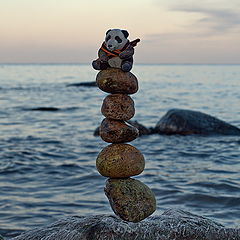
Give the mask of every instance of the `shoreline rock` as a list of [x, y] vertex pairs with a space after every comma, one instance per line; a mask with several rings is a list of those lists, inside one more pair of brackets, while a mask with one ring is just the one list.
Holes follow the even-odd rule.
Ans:
[[73, 240], [92, 240], [96, 239], [101, 240], [158, 240], [156, 239], [172, 240], [233, 240], [231, 239], [240, 240], [240, 229], [227, 228], [207, 218], [203, 217], [181, 210], [175, 210], [171, 209], [158, 216], [151, 216], [144, 220], [138, 223], [126, 222], [115, 216], [111, 215], [79, 216], [68, 217], [61, 219], [56, 222], [44, 227], [34, 229], [26, 232], [10, 240]]

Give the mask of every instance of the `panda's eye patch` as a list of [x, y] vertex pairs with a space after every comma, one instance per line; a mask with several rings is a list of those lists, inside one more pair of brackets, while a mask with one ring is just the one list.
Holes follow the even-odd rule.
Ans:
[[111, 36], [109, 34], [106, 38], [106, 42], [110, 40], [111, 38]]
[[121, 43], [122, 41], [122, 40], [118, 35], [117, 37], [116, 35], [115, 40], [117, 40], [118, 43]]

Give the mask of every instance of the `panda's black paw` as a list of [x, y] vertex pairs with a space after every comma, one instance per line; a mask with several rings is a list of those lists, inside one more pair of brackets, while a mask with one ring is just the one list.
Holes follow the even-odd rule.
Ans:
[[104, 62], [97, 60], [96, 60], [92, 62], [92, 67], [96, 70], [104, 70], [108, 68], [109, 66], [110, 65], [106, 62]]
[[92, 67], [96, 70], [101, 70], [100, 67], [100, 62], [96, 60], [92, 62]]
[[132, 68], [132, 64], [130, 62], [126, 62], [122, 64], [124, 65], [121, 66], [121, 69], [125, 72], [129, 72]]

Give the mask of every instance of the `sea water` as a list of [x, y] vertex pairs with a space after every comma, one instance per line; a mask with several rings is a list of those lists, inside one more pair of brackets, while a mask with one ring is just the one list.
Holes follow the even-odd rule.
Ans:
[[[67, 87], [67, 84], [94, 81], [97, 73], [90, 65], [65, 64], [25, 65], [17, 64], [7, 65], [1, 64], [0, 69], [0, 233], [8, 238], [19, 234], [23, 231], [51, 223], [60, 218], [72, 215], [88, 215], [113, 213], [103, 191], [106, 179], [99, 174], [95, 167], [95, 161], [98, 154], [107, 143], [92, 134], [103, 118], [100, 111], [103, 98], [107, 95], [96, 87]], [[240, 136], [214, 136], [198, 135], [184, 136], [176, 135], [168, 136], [155, 134], [141, 137], [130, 143], [144, 153], [146, 161], [146, 167], [143, 173], [135, 178], [146, 184], [154, 191], [157, 201], [157, 209], [154, 215], [159, 215], [169, 208], [181, 209], [207, 217], [228, 227], [239, 227], [240, 223]], [[133, 119], [148, 127], [154, 127], [161, 117], [171, 108], [180, 108], [200, 111], [215, 116], [240, 128], [240, 65], [135, 65], [132, 71], [138, 78], [140, 89], [132, 97], [135, 102], [136, 113]], [[31, 111], [41, 107], [51, 107], [58, 111]]]

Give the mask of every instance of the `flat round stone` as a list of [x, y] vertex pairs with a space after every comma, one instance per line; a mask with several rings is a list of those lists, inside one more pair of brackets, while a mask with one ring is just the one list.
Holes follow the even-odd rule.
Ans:
[[114, 143], [119, 143], [128, 142], [132, 141], [138, 137], [138, 134], [139, 132], [137, 128], [123, 121], [116, 120], [105, 118], [102, 122], [100, 126], [100, 136], [105, 142]]
[[144, 170], [145, 164], [144, 156], [142, 154], [138, 149], [128, 144], [111, 144], [104, 148], [99, 154], [96, 160], [96, 167], [100, 174], [106, 177], [115, 178], [124, 178], [137, 175], [141, 173]]
[[148, 186], [137, 180], [129, 178], [125, 179], [108, 179], [106, 182], [105, 193], [115, 214], [121, 218], [126, 221], [134, 222], [138, 222], [144, 219], [153, 213], [156, 209], [156, 200], [154, 194]]
[[101, 110], [102, 114], [107, 118], [118, 120], [123, 120], [125, 121], [131, 119], [134, 115], [135, 113], [134, 102], [131, 97], [125, 94], [109, 94], [103, 101], [103, 102]]
[[137, 92], [138, 90], [138, 82], [136, 76], [135, 76], [130, 72], [124, 72], [120, 69], [116, 68], [108, 68], [108, 69], [100, 71], [97, 75], [96, 80], [97, 86], [103, 91], [109, 93], [120, 93], [133, 94]]

